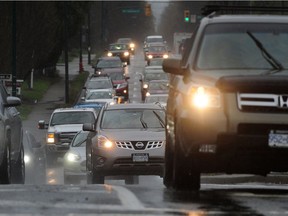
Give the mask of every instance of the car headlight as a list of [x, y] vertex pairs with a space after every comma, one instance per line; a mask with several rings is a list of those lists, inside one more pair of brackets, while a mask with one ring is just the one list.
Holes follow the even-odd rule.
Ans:
[[152, 59], [154, 57], [151, 55], [146, 56], [149, 58], [147, 59]]
[[151, 95], [150, 94], [148, 91], [146, 94], [147, 97]]
[[190, 92], [189, 96], [190, 100], [190, 104], [194, 107], [201, 109], [210, 108], [220, 108], [221, 105], [220, 100], [220, 93], [218, 89], [217, 88], [200, 86], [195, 86], [191, 88], [189, 92]]
[[67, 153], [67, 157], [66, 157], [69, 162], [75, 162], [80, 160], [82, 158], [77, 154], [71, 153]]
[[107, 54], [108, 57], [111, 57], [112, 55], [111, 51], [110, 53], [109, 51]]
[[124, 52], [124, 56], [127, 56], [125, 57], [129, 56], [129, 52], [125, 51], [127, 52]]
[[164, 54], [163, 57], [164, 58], [168, 58], [169, 57], [168, 54]]
[[146, 84], [143, 84], [143, 89], [147, 89], [148, 88], [148, 84], [144, 83]]
[[48, 133], [47, 135], [46, 142], [49, 144], [54, 144], [55, 142], [55, 134], [53, 133]]
[[98, 145], [99, 147], [109, 149], [113, 147], [113, 145], [112, 141], [110, 141], [107, 137], [100, 135], [98, 137]]
[[24, 157], [24, 161], [26, 165], [27, 164], [31, 162], [31, 158], [30, 155], [26, 155], [25, 153]]
[[135, 46], [135, 44], [134, 43], [130, 43], [130, 48], [134, 48]]

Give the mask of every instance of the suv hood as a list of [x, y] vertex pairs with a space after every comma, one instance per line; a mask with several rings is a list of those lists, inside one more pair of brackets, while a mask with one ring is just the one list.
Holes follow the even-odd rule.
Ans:
[[128, 140], [132, 141], [145, 140], [147, 141], [152, 140], [165, 140], [165, 132], [164, 128], [162, 129], [116, 129], [109, 129], [101, 130], [100, 134], [107, 137], [108, 139], [117, 140]]
[[64, 125], [60, 125], [50, 126], [48, 130], [48, 132], [59, 132], [57, 131], [66, 132], [77, 132], [81, 130], [82, 130], [82, 128], [83, 124], [66, 124]]

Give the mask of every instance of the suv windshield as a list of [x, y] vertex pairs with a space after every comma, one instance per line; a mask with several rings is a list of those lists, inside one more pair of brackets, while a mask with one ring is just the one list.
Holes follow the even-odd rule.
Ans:
[[72, 112], [62, 112], [54, 113], [51, 120], [50, 125], [52, 126], [56, 125], [71, 124], [80, 124], [89, 123], [93, 123], [95, 122], [95, 118], [92, 112], [86, 112], [80, 111], [78, 112], [74, 111]]
[[143, 110], [140, 109], [136, 110], [111, 110], [105, 111], [104, 115], [103, 115], [101, 127], [103, 129], [132, 129], [153, 128], [163, 128], [164, 126], [165, 112], [162, 110]]
[[286, 69], [288, 65], [287, 57], [288, 55], [288, 24], [253, 24], [255, 23], [246, 24], [212, 24], [206, 27], [204, 34], [198, 54], [197, 67], [199, 69], [211, 70], [216, 69], [249, 69], [270, 70], [274, 68], [271, 65], [263, 55], [263, 50], [260, 49], [248, 33], [250, 32], [263, 46], [267, 52], [277, 60]]

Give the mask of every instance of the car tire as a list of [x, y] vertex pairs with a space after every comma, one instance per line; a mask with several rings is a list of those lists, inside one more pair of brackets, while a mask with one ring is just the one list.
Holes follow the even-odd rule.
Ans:
[[95, 173], [95, 171], [92, 171], [92, 176], [90, 177], [92, 177], [91, 181], [92, 179], [91, 183], [94, 184], [104, 184], [105, 178], [105, 176], [101, 175]]
[[11, 169], [11, 163], [10, 154], [10, 150], [7, 144], [4, 151], [3, 159], [2, 163], [0, 167], [0, 174], [1, 172], [0, 179], [0, 183], [3, 184], [10, 184], [11, 182], [11, 175], [10, 177]]
[[200, 171], [194, 166], [193, 165], [193, 160], [189, 158], [184, 156], [184, 152], [181, 148], [182, 144], [184, 138], [181, 139], [180, 128], [176, 127], [175, 141], [175, 145], [173, 161], [173, 174], [172, 187], [176, 190], [178, 190], [183, 191], [181, 190], [190, 191], [196, 191], [200, 189]]
[[125, 179], [125, 184], [128, 185], [139, 184], [139, 176], [127, 176]]
[[11, 183], [16, 184], [24, 184], [25, 182], [25, 170], [24, 153], [24, 149], [22, 144], [21, 149], [17, 160], [13, 165], [12, 163], [11, 170]]

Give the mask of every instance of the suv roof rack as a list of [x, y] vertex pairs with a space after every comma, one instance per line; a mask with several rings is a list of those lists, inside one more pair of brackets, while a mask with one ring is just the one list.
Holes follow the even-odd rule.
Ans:
[[216, 5], [207, 5], [201, 9], [201, 12], [203, 16], [208, 16], [213, 17], [214, 15], [225, 14], [243, 14], [243, 12], [253, 12], [253, 14], [261, 13], [265, 12], [267, 14], [269, 11], [269, 14], [273, 14], [272, 12], [274, 12], [274, 14], [279, 14], [279, 13], [288, 12], [288, 7], [275, 7], [253, 6], [240, 6]]

